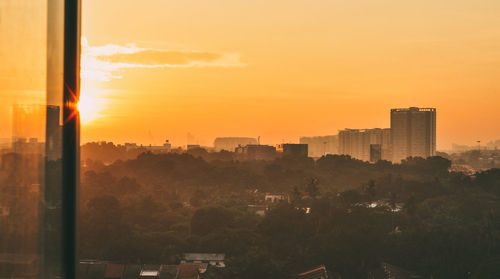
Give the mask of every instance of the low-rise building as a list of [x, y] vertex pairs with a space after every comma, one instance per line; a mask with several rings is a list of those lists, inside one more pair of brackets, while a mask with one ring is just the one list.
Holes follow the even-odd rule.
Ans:
[[225, 258], [225, 254], [217, 253], [183, 253], [181, 263], [192, 263], [197, 264], [206, 263], [212, 266], [219, 267], [225, 267], [225, 263], [224, 262]]
[[264, 199], [266, 203], [275, 203], [283, 201], [289, 201], [289, 199], [288, 195], [284, 194], [278, 194], [266, 193], [265, 198], [266, 199]]
[[251, 144], [253, 145], [240, 146], [235, 149], [235, 153], [236, 153], [239, 159], [256, 160], [272, 160], [276, 158], [276, 149], [274, 146], [264, 145], [255, 145]]
[[246, 137], [219, 137], [214, 140], [214, 147], [216, 152], [224, 150], [232, 152], [234, 152], [237, 147], [242, 146], [251, 145], [255, 145], [259, 144], [258, 140], [254, 138]]
[[308, 157], [308, 145], [306, 144], [302, 144], [282, 143], [284, 144], [280, 144], [276, 145], [276, 151], [282, 154], [283, 156], [288, 157]]
[[198, 279], [200, 278], [199, 274], [200, 264], [182, 264], [178, 266], [178, 270], [177, 272], [176, 279]]

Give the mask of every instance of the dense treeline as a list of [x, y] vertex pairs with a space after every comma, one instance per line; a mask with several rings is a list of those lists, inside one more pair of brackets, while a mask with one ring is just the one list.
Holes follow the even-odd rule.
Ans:
[[[399, 266], [429, 278], [465, 278], [468, 272], [475, 278], [500, 278], [500, 169], [493, 169], [482, 172], [473, 177], [449, 172], [450, 162], [440, 157], [426, 159], [412, 158], [396, 165], [382, 161], [376, 164], [371, 164], [343, 156], [326, 156], [316, 161], [306, 158], [280, 158], [273, 161], [253, 161], [207, 160], [187, 154], [151, 154], [145, 153], [132, 160], [119, 161], [107, 166], [94, 162], [82, 170], [81, 233], [81, 257], [104, 259], [127, 262], [176, 263], [181, 252], [220, 252], [228, 254], [227, 268], [209, 271], [207, 278], [287, 278], [292, 274], [320, 264], [341, 274], [343, 278], [364, 278], [383, 262]], [[248, 206], [263, 203], [264, 192], [286, 193], [291, 201], [274, 204], [263, 218], [248, 210]]]

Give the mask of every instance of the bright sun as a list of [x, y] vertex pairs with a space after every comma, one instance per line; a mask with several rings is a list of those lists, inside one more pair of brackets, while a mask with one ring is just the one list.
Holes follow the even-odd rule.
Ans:
[[97, 94], [97, 91], [84, 89], [82, 86], [80, 98], [78, 103], [78, 107], [80, 114], [80, 118], [82, 126], [83, 125], [87, 124], [101, 117], [104, 117], [102, 113], [105, 105], [105, 101]]

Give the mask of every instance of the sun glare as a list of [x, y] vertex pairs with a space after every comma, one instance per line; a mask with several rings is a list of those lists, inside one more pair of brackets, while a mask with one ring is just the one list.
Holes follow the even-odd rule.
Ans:
[[105, 105], [105, 101], [98, 95], [96, 91], [90, 90], [85, 90], [82, 88], [80, 99], [78, 103], [78, 108], [80, 115], [81, 125], [85, 125], [103, 116], [102, 113]]

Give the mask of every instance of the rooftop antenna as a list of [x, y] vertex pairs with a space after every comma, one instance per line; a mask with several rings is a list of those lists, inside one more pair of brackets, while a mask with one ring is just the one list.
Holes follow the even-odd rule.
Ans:
[[260, 145], [260, 136], [258, 136], [258, 145]]

